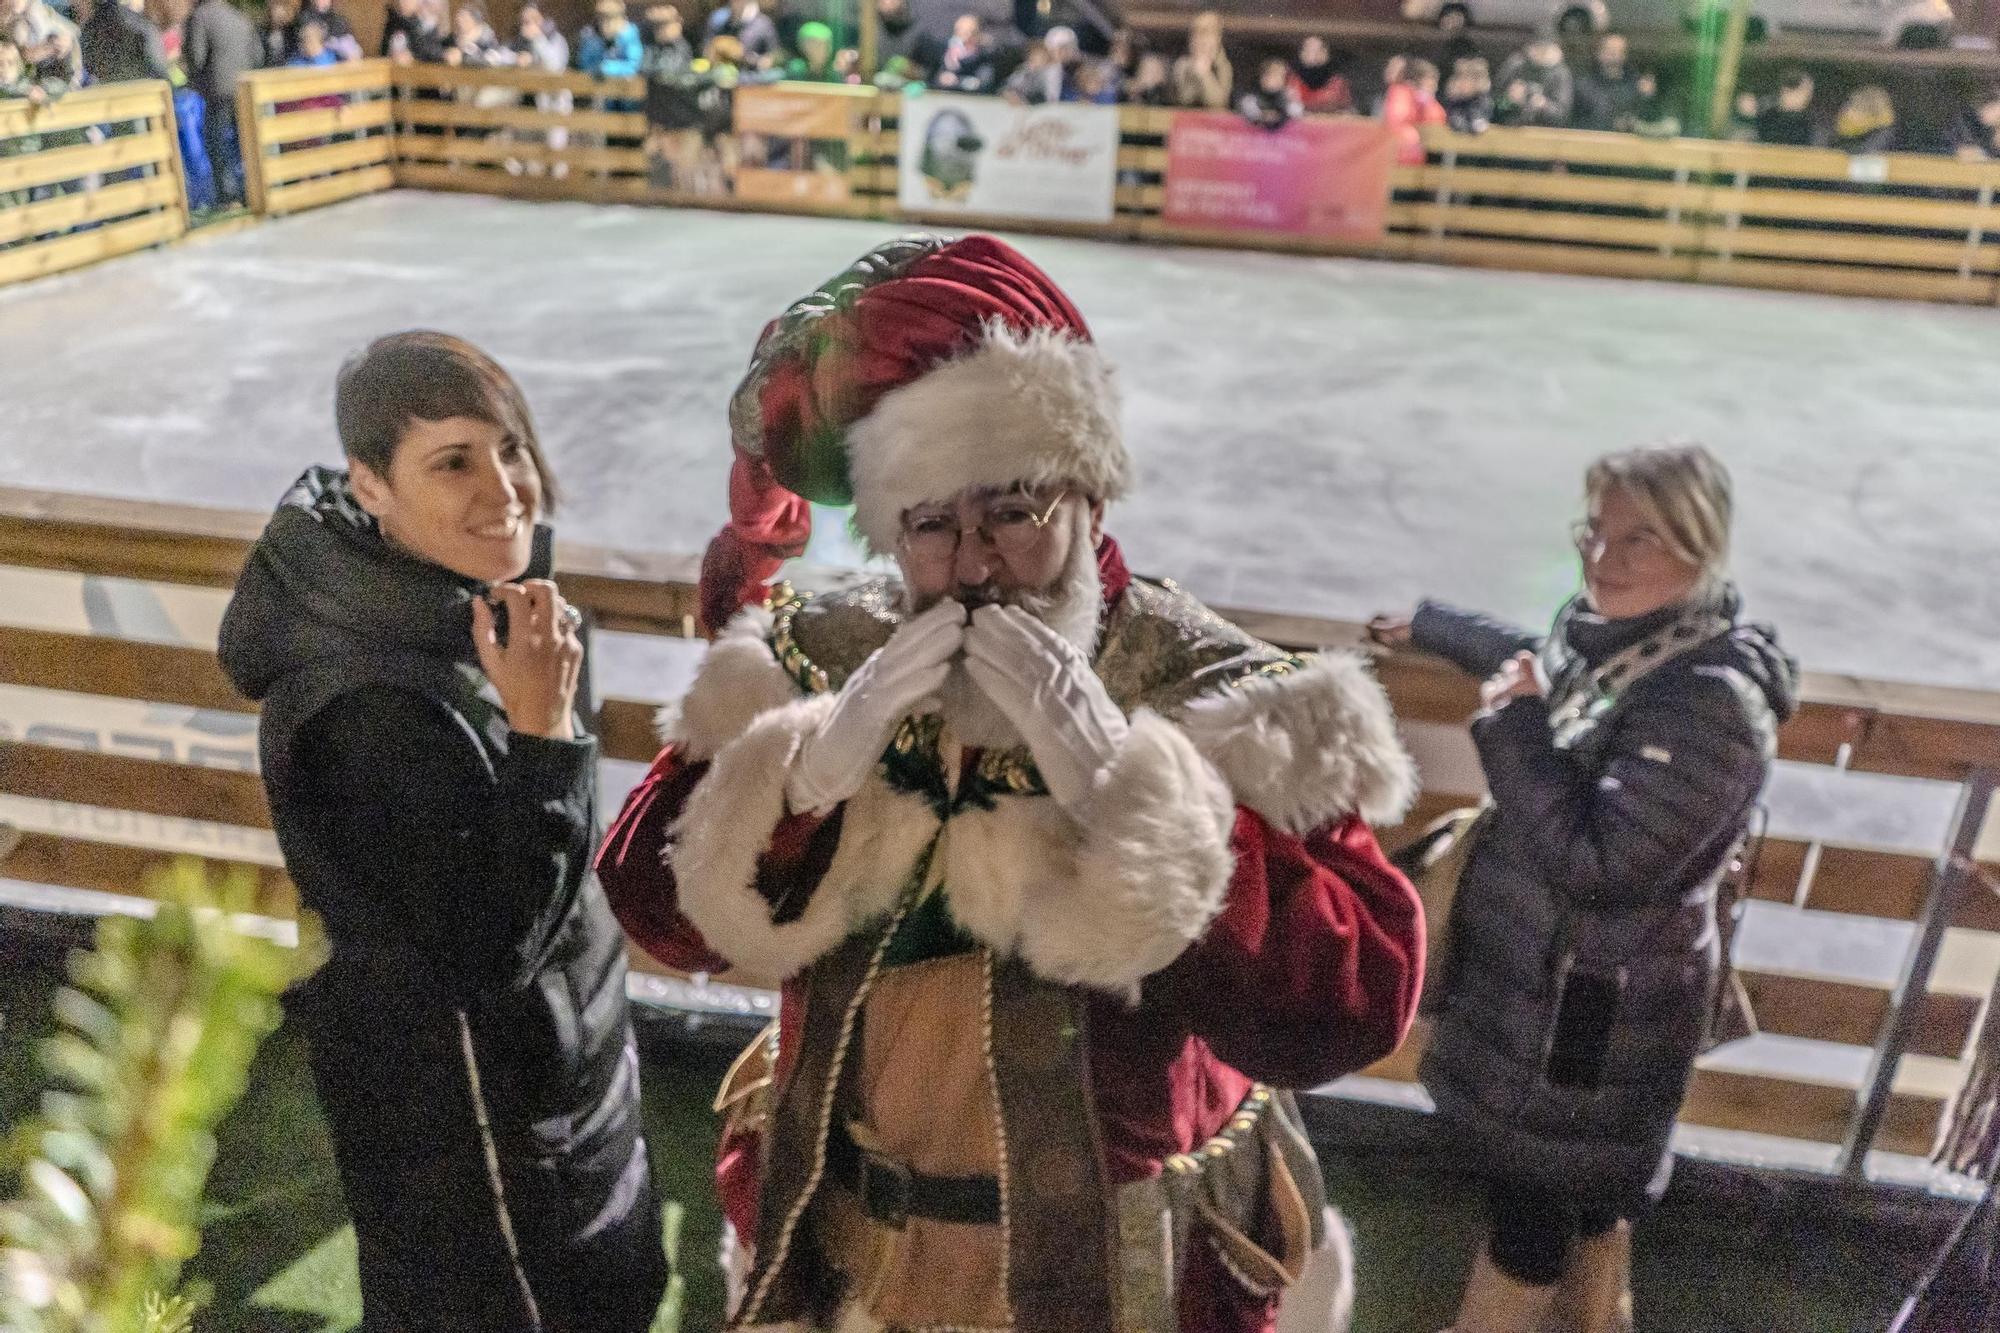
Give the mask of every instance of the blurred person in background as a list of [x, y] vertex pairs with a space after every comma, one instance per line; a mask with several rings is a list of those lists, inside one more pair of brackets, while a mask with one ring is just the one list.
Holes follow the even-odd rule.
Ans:
[[1385, 91], [1381, 118], [1395, 136], [1398, 162], [1405, 165], [1420, 165], [1426, 160], [1421, 130], [1424, 126], [1443, 125], [1449, 121], [1446, 111], [1438, 99], [1438, 71], [1429, 61], [1411, 57], [1402, 64], [1399, 79]]
[[1023, 63], [1008, 79], [1002, 90], [1004, 99], [1020, 105], [1041, 105], [1060, 102], [1063, 91], [1063, 69], [1045, 42], [1038, 39], [1029, 43]]
[[80, 37], [78, 26], [44, 0], [0, 0], [0, 35], [9, 38], [19, 50], [26, 66], [40, 78], [73, 87], [81, 78], [83, 71]]
[[1812, 146], [1821, 141], [1821, 132], [1813, 112], [1815, 85], [1812, 76], [1804, 68], [1793, 66], [1782, 73], [1777, 91], [1771, 96], [1762, 98], [1750, 93], [1741, 94], [1737, 100], [1737, 116], [1752, 125], [1756, 141], [1767, 144], [1795, 146]]
[[1960, 160], [1979, 161], [2000, 157], [2000, 86], [1988, 91], [1980, 102], [1964, 110], [1954, 123], [1950, 136], [1950, 149]]
[[1492, 81], [1487, 61], [1478, 55], [1460, 59], [1443, 89], [1441, 101], [1446, 113], [1446, 122], [1456, 133], [1481, 134], [1492, 125], [1493, 114]]
[[1865, 85], [1853, 91], [1836, 114], [1828, 146], [1850, 154], [1878, 154], [1894, 151], [1899, 145], [1899, 128], [1896, 109], [1888, 91], [1877, 85]]
[[1203, 11], [1191, 20], [1188, 51], [1173, 63], [1172, 74], [1174, 101], [1180, 107], [1220, 110], [1229, 107], [1234, 85], [1233, 70], [1224, 47], [1221, 15], [1213, 11]]
[[218, 203], [225, 208], [244, 202], [243, 170], [236, 110], [236, 86], [243, 75], [262, 65], [263, 41], [252, 20], [227, 0], [200, 0], [187, 20], [183, 46], [188, 84], [204, 101], [204, 142], [215, 176]]
[[1348, 114], [1354, 110], [1353, 93], [1344, 75], [1344, 61], [1337, 61], [1326, 39], [1316, 34], [1304, 38], [1290, 69], [1291, 91], [1305, 114]]
[[103, 83], [144, 80], [170, 81], [171, 71], [160, 30], [144, 13], [144, 0], [98, 0], [79, 33], [82, 66], [94, 82]]
[[1682, 132], [1682, 122], [1673, 101], [1663, 93], [1660, 72], [1650, 67], [1640, 69], [1636, 79], [1639, 96], [1625, 123], [1617, 128], [1648, 138], [1662, 139], [1678, 137]]
[[[33, 108], [48, 107], [69, 90], [69, 82], [60, 76], [60, 62], [48, 61], [40, 65], [30, 65], [21, 47], [10, 37], [0, 32], [0, 105], [17, 100], [26, 102]], [[56, 135], [30, 134], [0, 138], [0, 159], [30, 154], [63, 144], [50, 142]], [[24, 189], [0, 190], [0, 209], [20, 207], [34, 201], [39, 192]], [[1, 250], [16, 242], [0, 243]], [[31, 235], [19, 239], [36, 239]]]
[[[295, 50], [296, 40], [296, 24], [301, 6], [300, 0], [267, 0], [261, 32], [263, 51], [263, 63], [265, 67], [278, 67], [288, 64]], [[393, 50], [386, 49], [391, 38], [385, 36], [385, 54], [394, 55]], [[422, 0], [411, 0], [412, 3], [420, 4]]]
[[[522, 6], [518, 18], [517, 36], [508, 49], [519, 68], [559, 74], [570, 68], [570, 45], [557, 26], [535, 2]], [[562, 150], [569, 142], [569, 128], [558, 124], [544, 130], [517, 128], [508, 131], [508, 136], [517, 141]], [[568, 89], [542, 90], [522, 99], [524, 105], [530, 105], [553, 116], [565, 115], [574, 108], [574, 94]], [[559, 176], [567, 174], [567, 164], [509, 159], [506, 167], [511, 173], [537, 175], [550, 171]], [[679, 12], [668, 10], [677, 18]]]
[[678, 9], [670, 5], [656, 7], [648, 11], [651, 28], [647, 35], [640, 73], [651, 85], [671, 83], [685, 78], [690, 72], [696, 57], [691, 43], [687, 40], [682, 17]]
[[784, 78], [791, 81], [821, 83], [846, 83], [848, 78], [836, 67], [834, 35], [830, 26], [817, 21], [811, 21], [801, 26], [798, 33], [799, 54], [784, 65]]
[[[484, 10], [476, 0], [459, 0], [453, 14], [453, 37], [445, 52], [445, 62], [451, 65], [475, 68], [519, 67], [520, 62], [516, 53], [501, 42], [488, 22]], [[480, 89], [481, 95], [498, 90], [501, 99], [494, 104], [513, 100], [513, 92], [505, 89], [494, 90]]]
[[909, 0], [862, 0], [863, 3], [874, 3], [877, 15], [877, 70], [895, 70], [896, 86], [912, 81], [923, 83], [937, 64], [943, 44], [925, 33]]
[[940, 90], [973, 94], [994, 92], [997, 75], [995, 54], [978, 15], [967, 13], [954, 20], [952, 35], [945, 47], [930, 85]]
[[298, 28], [308, 21], [317, 21], [325, 32], [324, 45], [341, 61], [359, 60], [363, 54], [351, 24], [334, 8], [333, 0], [306, 0], [294, 27]]
[[[558, 27], [548, 19], [538, 4], [530, 3], [522, 6], [518, 19], [517, 36], [511, 48], [521, 68], [557, 73], [568, 70], [570, 62], [570, 45]], [[568, 102], [559, 107], [553, 104], [543, 105], [543, 110], [567, 110]], [[677, 22], [679, 11], [673, 11]]]
[[643, 56], [642, 44], [636, 27], [630, 22], [623, 0], [597, 0], [594, 10], [594, 22], [583, 29], [575, 48], [576, 65], [580, 71], [601, 78], [630, 78], [638, 73]]
[[1272, 58], [1264, 61], [1260, 69], [1258, 84], [1239, 101], [1238, 111], [1250, 123], [1266, 130], [1280, 130], [1303, 114], [1302, 105], [1292, 90], [1290, 65], [1282, 59]]
[[[287, 65], [291, 67], [325, 67], [339, 64], [339, 55], [328, 45], [326, 28], [315, 19], [309, 18], [294, 29], [296, 47]], [[307, 107], [338, 105], [340, 100], [337, 94], [280, 104], [283, 109], [302, 109]], [[447, 49], [448, 64], [451, 50]]]
[[1608, 33], [1598, 40], [1592, 65], [1575, 80], [1574, 105], [1571, 123], [1575, 128], [1602, 131], [1616, 131], [1629, 116], [1639, 97], [1637, 76], [1628, 63], [1628, 41], [1622, 34]]
[[1506, 60], [1496, 80], [1496, 123], [1521, 127], [1563, 128], [1570, 123], [1575, 97], [1574, 77], [1565, 62], [1562, 45], [1553, 31], [1538, 32], [1524, 48]]
[[1096, 105], [1116, 105], [1119, 101], [1119, 83], [1114, 66], [1103, 60], [1085, 60], [1077, 68], [1072, 100], [1080, 103]]
[[1134, 76], [1126, 82], [1121, 90], [1121, 99], [1128, 104], [1159, 107], [1169, 107], [1174, 105], [1170, 66], [1165, 56], [1157, 52], [1146, 52], [1140, 56]]
[[782, 41], [776, 24], [756, 0], [731, 0], [713, 10], [706, 29], [707, 37], [728, 36], [741, 44], [743, 68], [755, 70], [771, 69], [783, 57]]

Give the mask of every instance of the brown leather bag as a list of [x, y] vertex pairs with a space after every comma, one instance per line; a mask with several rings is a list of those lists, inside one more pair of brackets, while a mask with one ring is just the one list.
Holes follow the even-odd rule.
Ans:
[[1490, 803], [1452, 810], [1432, 822], [1416, 839], [1391, 854], [1390, 859], [1412, 882], [1422, 902], [1427, 938], [1426, 973], [1418, 1011], [1426, 1015], [1438, 1013], [1449, 991], [1453, 956], [1452, 916], [1460, 881], [1475, 843], [1490, 820]]

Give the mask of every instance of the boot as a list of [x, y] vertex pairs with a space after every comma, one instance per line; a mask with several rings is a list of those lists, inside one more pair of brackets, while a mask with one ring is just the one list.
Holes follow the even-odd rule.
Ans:
[[1461, 1305], [1452, 1327], [1444, 1333], [1542, 1333], [1556, 1296], [1556, 1286], [1537, 1286], [1521, 1282], [1501, 1272], [1483, 1249], [1468, 1279]]
[[1550, 1328], [1556, 1333], [1633, 1333], [1630, 1285], [1631, 1228], [1629, 1222], [1622, 1221], [1602, 1235], [1576, 1241], [1572, 1248], [1570, 1260], [1558, 1288]]

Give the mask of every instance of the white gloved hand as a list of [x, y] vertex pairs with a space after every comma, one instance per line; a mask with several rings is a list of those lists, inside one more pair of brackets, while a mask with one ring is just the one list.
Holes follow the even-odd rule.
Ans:
[[1071, 814], [1080, 812], [1099, 774], [1111, 764], [1129, 732], [1129, 723], [1081, 652], [1048, 625], [1020, 608], [987, 605], [975, 611], [965, 638], [965, 672], [1023, 735], [1052, 797]]
[[824, 811], [858, 793], [892, 739], [900, 722], [936, 696], [965, 640], [965, 608], [948, 599], [903, 623], [886, 643], [849, 676], [824, 722], [802, 742], [787, 779], [786, 796], [792, 812]]

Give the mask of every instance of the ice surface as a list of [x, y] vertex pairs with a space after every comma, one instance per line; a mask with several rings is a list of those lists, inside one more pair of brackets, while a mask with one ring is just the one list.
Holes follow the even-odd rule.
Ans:
[[[1987, 442], [2000, 415], [2000, 315], [1985, 310], [1020, 237], [1077, 299], [1122, 371], [1141, 485], [1112, 521], [1140, 568], [1177, 575], [1212, 601], [1356, 617], [1430, 593], [1540, 621], [1572, 580], [1563, 540], [1584, 463], [1597, 449], [1682, 434], [1706, 439], [1726, 455], [1740, 483], [1739, 570], [1754, 606], [1814, 668], [2000, 687], [2000, 532], [1989, 516], [2000, 493], [2000, 453]], [[331, 378], [342, 356], [375, 334], [425, 324], [461, 332], [493, 350], [525, 383], [569, 497], [563, 530], [591, 543], [696, 551], [721, 520], [727, 453], [722, 406], [764, 321], [894, 229], [888, 225], [394, 192], [0, 293], [0, 482], [242, 507], [265, 508], [307, 461], [332, 460]], [[1926, 785], [1785, 767], [1773, 793], [1774, 832], [1808, 837], [1866, 816], [1868, 841], [1935, 850], [1950, 796]], [[1895, 926], [1803, 932], [1793, 911], [1770, 904], [1745, 934], [1766, 963], [1888, 981], [1905, 951]], [[628, 696], [674, 698], [693, 666], [688, 645], [613, 634], [600, 654], [600, 689]], [[1418, 727], [1430, 786], [1469, 790], [1477, 775], [1462, 735]], [[150, 637], [149, 597], [100, 581], [114, 632]], [[204, 642], [214, 608], [175, 594], [171, 627]], [[822, 523], [821, 560], [849, 549]], [[640, 770], [610, 766], [612, 800]], [[1991, 979], [1991, 959], [1964, 968], [1971, 986]]]
[[[2000, 451], [1992, 443], [2000, 408], [2000, 315], [1987, 310], [1029, 237], [1020, 242], [1073, 293], [1122, 371], [1141, 485], [1112, 521], [1140, 569], [1173, 574], [1214, 602], [1356, 618], [1432, 594], [1541, 622], [1573, 581], [1563, 538], [1588, 457], [1610, 447], [1683, 435], [1709, 441], [1733, 466], [1741, 498], [1737, 564], [1752, 605], [1812, 667], [1890, 678], [2000, 687]], [[569, 497], [564, 531], [590, 542], [678, 552], [697, 551], [722, 519], [727, 453], [722, 407], [762, 323], [896, 227], [882, 224], [394, 192], [0, 292], [0, 483], [242, 507], [267, 507], [305, 463], [334, 458], [330, 382], [341, 357], [372, 336], [401, 327], [441, 326], [485, 344], [524, 381]]]

